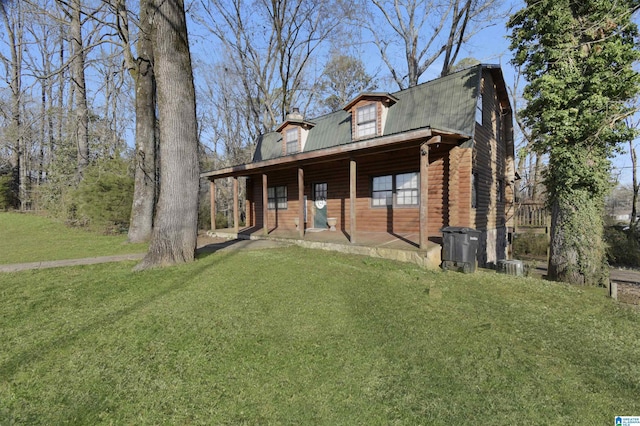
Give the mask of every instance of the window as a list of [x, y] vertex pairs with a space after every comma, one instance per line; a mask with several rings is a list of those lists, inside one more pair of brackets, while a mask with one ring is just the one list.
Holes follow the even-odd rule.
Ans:
[[396, 176], [396, 205], [418, 205], [418, 173], [412, 173], [400, 174]]
[[357, 136], [358, 138], [377, 134], [377, 111], [376, 104], [370, 104], [362, 107], [357, 108]]
[[498, 202], [503, 202], [504, 200], [504, 181], [501, 179], [500, 178], [497, 182], [497, 186], [496, 191], [497, 189], [496, 200]]
[[400, 174], [374, 177], [372, 184], [372, 207], [378, 207], [394, 205], [399, 206], [417, 206], [419, 203], [419, 173], [415, 172]]
[[392, 204], [392, 196], [393, 194], [392, 189], [393, 176], [390, 175], [388, 176], [373, 177], [372, 198], [372, 206], [384, 206]]
[[268, 187], [268, 210], [282, 210], [287, 209], [287, 186], [277, 186], [275, 187]]
[[293, 154], [299, 152], [298, 135], [298, 128], [294, 128], [287, 130], [286, 135], [286, 154]]
[[484, 124], [483, 123], [483, 99], [482, 94], [479, 94], [477, 98], [476, 107], [476, 112], [475, 116], [476, 122], [480, 125]]

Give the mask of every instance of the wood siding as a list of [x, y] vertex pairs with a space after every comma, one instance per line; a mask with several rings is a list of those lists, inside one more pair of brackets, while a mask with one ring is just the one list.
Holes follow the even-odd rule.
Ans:
[[[356, 197], [356, 222], [358, 231], [401, 233], [419, 233], [419, 206], [403, 207], [372, 207], [371, 202], [372, 180], [376, 176], [392, 175], [410, 172], [419, 172], [420, 147], [416, 146], [402, 150], [354, 158], [357, 164]], [[315, 206], [313, 202], [313, 185], [317, 183], [327, 183], [327, 217], [337, 218], [337, 229], [347, 233], [350, 227], [349, 194], [349, 159], [303, 167], [305, 184], [304, 193], [308, 198], [307, 207], [307, 228], [312, 227], [314, 222]], [[441, 228], [447, 224], [449, 218], [448, 195], [449, 155], [449, 145], [443, 145], [430, 148], [429, 161], [429, 193], [428, 232], [430, 236], [439, 236]], [[268, 177], [268, 187], [287, 185], [287, 209], [279, 210], [269, 210], [268, 222], [270, 230], [275, 228], [291, 230], [295, 229], [294, 219], [298, 211], [298, 197], [297, 168], [270, 173]], [[249, 180], [248, 225], [260, 228], [264, 225], [261, 216], [262, 208], [262, 180], [255, 177]]]
[[476, 207], [472, 213], [474, 227], [483, 232], [483, 236], [478, 253], [478, 260], [480, 265], [494, 264], [497, 260], [506, 258], [506, 229], [508, 220], [507, 213], [511, 211], [513, 195], [511, 187], [513, 183], [513, 152], [511, 136], [510, 113], [502, 115], [501, 103], [490, 72], [484, 72], [481, 85], [483, 104], [483, 120], [482, 125], [476, 123], [473, 156], [473, 171], [476, 181]]

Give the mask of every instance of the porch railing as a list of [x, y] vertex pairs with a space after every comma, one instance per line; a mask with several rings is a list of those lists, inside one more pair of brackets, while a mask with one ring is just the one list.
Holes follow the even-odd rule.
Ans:
[[514, 219], [515, 231], [526, 232], [526, 231], [535, 232], [547, 232], [550, 225], [550, 213], [544, 204], [540, 203], [525, 202], [517, 205]]

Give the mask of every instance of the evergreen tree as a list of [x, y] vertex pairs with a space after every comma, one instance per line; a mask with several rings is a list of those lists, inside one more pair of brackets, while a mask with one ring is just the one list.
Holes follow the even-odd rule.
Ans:
[[521, 67], [528, 84], [523, 93], [528, 105], [521, 112], [524, 122], [531, 131], [537, 152], [548, 154], [549, 162], [545, 178], [549, 204], [552, 210], [551, 245], [549, 264], [549, 277], [562, 281], [580, 284], [603, 284], [609, 275], [605, 267], [602, 214], [605, 195], [609, 188], [610, 158], [618, 144], [631, 139], [633, 133], [623, 120], [633, 112], [628, 103], [640, 90], [640, 78], [632, 66], [639, 58], [637, 47], [638, 29], [631, 19], [640, 5], [639, 0], [526, 0], [526, 7], [512, 16], [508, 25], [511, 30], [511, 47], [515, 53], [514, 64]]

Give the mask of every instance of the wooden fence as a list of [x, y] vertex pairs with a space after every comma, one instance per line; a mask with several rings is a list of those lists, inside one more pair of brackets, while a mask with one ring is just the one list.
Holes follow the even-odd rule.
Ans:
[[550, 225], [550, 215], [548, 210], [543, 203], [524, 202], [517, 205], [514, 217], [514, 230], [516, 233], [521, 232], [548, 233]]

